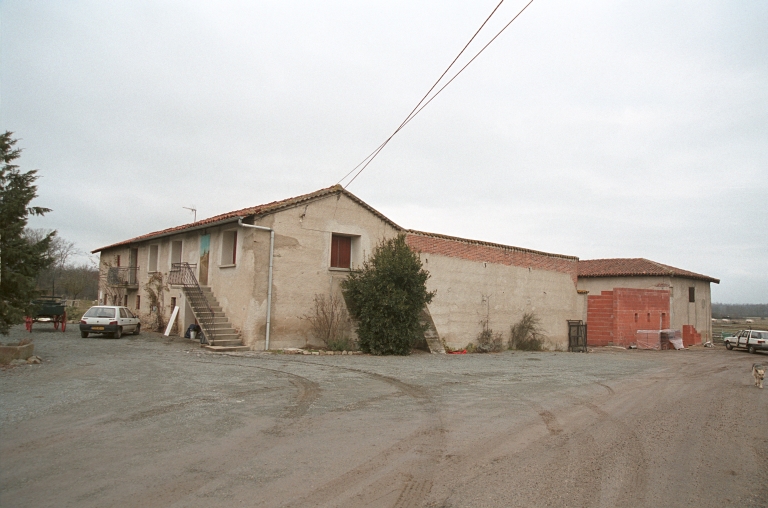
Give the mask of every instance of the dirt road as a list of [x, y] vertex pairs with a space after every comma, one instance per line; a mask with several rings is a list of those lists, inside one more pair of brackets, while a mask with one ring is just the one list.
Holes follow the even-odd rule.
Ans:
[[34, 332], [36, 351], [46, 362], [0, 371], [0, 507], [80, 506], [238, 506], [451, 507], [560, 506], [583, 507], [644, 506], [748, 507], [768, 505], [768, 390], [753, 388], [749, 370], [754, 361], [768, 362], [768, 355], [702, 348], [678, 352], [604, 351], [593, 353], [513, 353], [451, 356], [418, 354], [403, 358], [379, 358], [366, 356], [220, 355], [203, 352], [191, 342], [150, 334], [120, 339], [80, 339], [73, 327], [65, 334], [42, 330]]

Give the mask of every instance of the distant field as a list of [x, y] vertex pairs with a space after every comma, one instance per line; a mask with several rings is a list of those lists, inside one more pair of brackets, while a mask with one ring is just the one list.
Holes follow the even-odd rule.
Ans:
[[740, 318], [730, 320], [732, 323], [722, 323], [722, 319], [718, 319], [713, 324], [713, 337], [715, 341], [734, 334], [740, 330], [747, 329], [759, 329], [768, 330], [768, 318], [752, 318], [754, 322], [752, 323], [746, 323], [746, 319]]

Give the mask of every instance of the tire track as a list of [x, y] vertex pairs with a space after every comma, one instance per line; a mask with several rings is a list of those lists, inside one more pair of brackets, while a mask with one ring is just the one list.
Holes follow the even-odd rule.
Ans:
[[[288, 507], [299, 506], [309, 503], [316, 505], [331, 504], [335, 506], [369, 506], [384, 498], [398, 494], [393, 506], [404, 507], [420, 507], [432, 488], [432, 480], [445, 452], [444, 435], [445, 431], [438, 405], [429, 394], [428, 389], [407, 383], [396, 378], [356, 368], [317, 363], [301, 360], [293, 360], [294, 362], [315, 367], [353, 372], [390, 385], [403, 395], [410, 397], [422, 407], [426, 421], [419, 429], [357, 467], [315, 489], [301, 498], [284, 505]], [[362, 487], [365, 491], [353, 494]], [[399, 489], [392, 485], [402, 485]]]

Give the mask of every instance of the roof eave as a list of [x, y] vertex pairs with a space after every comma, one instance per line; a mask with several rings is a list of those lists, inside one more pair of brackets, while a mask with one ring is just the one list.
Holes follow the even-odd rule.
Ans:
[[132, 239], [103, 247], [91, 251], [92, 254], [110, 249], [157, 239], [165, 237], [174, 236], [198, 230], [222, 225], [238, 221], [243, 218], [250, 216], [248, 215], [242, 215], [244, 216], [231, 217], [218, 221], [197, 225], [198, 226], [192, 225], [188, 227], [171, 231], [163, 231], [143, 237], [136, 237]]
[[692, 276], [680, 274], [668, 273], [611, 273], [609, 274], [579, 274], [578, 278], [595, 278], [618, 277], [661, 277], [666, 276], [675, 278], [679, 278], [697, 280], [719, 284], [721, 280], [703, 275], [697, 276]]

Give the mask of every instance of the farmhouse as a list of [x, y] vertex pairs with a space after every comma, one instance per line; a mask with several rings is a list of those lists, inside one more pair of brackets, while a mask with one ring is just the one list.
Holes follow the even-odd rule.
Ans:
[[[506, 333], [527, 311], [539, 316], [549, 348], [567, 348], [570, 322], [588, 321], [588, 292], [601, 291], [608, 287], [585, 288], [592, 283], [580, 275], [582, 263], [577, 257], [404, 229], [342, 187], [334, 186], [297, 197], [226, 213], [196, 222], [147, 234], [98, 249], [101, 269], [100, 302], [129, 306], [146, 320], [159, 317], [166, 323], [178, 305], [177, 333], [198, 321], [215, 347], [241, 347], [255, 349], [301, 347], [314, 341], [308, 319], [318, 298], [329, 300], [340, 296], [340, 282], [359, 267], [381, 240], [403, 234], [431, 275], [427, 288], [438, 293], [421, 315], [428, 328], [425, 337], [432, 351], [442, 351], [442, 344], [459, 349], [476, 339], [484, 324], [495, 331]], [[709, 309], [709, 290], [699, 289]]]

